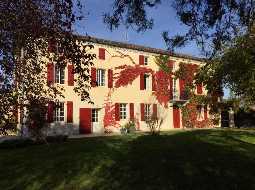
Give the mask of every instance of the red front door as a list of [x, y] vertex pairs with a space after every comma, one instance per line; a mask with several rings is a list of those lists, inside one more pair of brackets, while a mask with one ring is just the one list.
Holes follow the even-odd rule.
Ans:
[[80, 126], [79, 131], [80, 129], [80, 134], [87, 134], [91, 133], [92, 124], [91, 119], [91, 109], [89, 108], [80, 108]]
[[174, 128], [180, 128], [180, 109], [178, 107], [174, 106], [173, 109], [173, 122]]

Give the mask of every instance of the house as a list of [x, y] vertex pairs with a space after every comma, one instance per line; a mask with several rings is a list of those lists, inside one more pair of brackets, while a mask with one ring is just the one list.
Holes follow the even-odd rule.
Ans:
[[[47, 69], [47, 79], [62, 86], [65, 90], [63, 93], [66, 98], [59, 98], [57, 102], [53, 103], [49, 103], [48, 108], [49, 133], [62, 134], [82, 134], [112, 132], [119, 132], [120, 126], [122, 126], [130, 120], [134, 121], [138, 130], [147, 131], [148, 129], [145, 121], [153, 114], [162, 119], [162, 123], [161, 130], [179, 129], [183, 127], [181, 109], [174, 105], [177, 102], [186, 102], [182, 95], [184, 90], [184, 85], [183, 80], [172, 77], [168, 87], [167, 95], [170, 99], [163, 105], [156, 96], [154, 83], [155, 79], [154, 73], [159, 70], [159, 66], [155, 62], [155, 56], [164, 55], [169, 55], [172, 69], [174, 71], [178, 70], [180, 64], [194, 65], [199, 66], [204, 63], [202, 59], [195, 57], [181, 54], [173, 53], [163, 50], [125, 43], [106, 40], [84, 36], [80, 36], [80, 38], [90, 44], [94, 45], [92, 52], [96, 54], [97, 58], [94, 62], [94, 66], [91, 67], [91, 75], [92, 87], [90, 91], [90, 96], [94, 104], [83, 101], [73, 90], [74, 86], [75, 76], [72, 72], [73, 66], [69, 65], [64, 69], [60, 69], [54, 66], [54, 63], [49, 63]], [[125, 85], [120, 85], [116, 87], [117, 77], [120, 72], [120, 68], [124, 66], [126, 68], [133, 67], [147, 69], [148, 73], [141, 73], [132, 81]], [[199, 106], [197, 120], [203, 120], [209, 116], [207, 106]], [[207, 93], [204, 87], [201, 84], [197, 86], [196, 93], [202, 95]], [[122, 79], [128, 80], [129, 75], [125, 74]], [[163, 80], [163, 78], [158, 78], [158, 80]]]

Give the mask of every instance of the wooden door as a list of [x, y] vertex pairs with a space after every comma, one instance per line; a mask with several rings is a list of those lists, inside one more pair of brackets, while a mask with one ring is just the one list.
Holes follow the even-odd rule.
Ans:
[[91, 108], [80, 108], [80, 124], [79, 131], [80, 129], [80, 134], [87, 134], [91, 133], [92, 126], [90, 125], [92, 125], [91, 118]]
[[173, 109], [173, 122], [174, 128], [180, 128], [180, 109], [178, 107], [174, 106]]

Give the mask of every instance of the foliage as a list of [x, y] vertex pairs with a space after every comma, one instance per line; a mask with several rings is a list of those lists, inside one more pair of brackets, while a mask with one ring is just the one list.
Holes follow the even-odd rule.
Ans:
[[[82, 100], [90, 100], [88, 92], [89, 87], [88, 83], [89, 79], [89, 69], [96, 54], [87, 53], [94, 46], [87, 45], [80, 40], [79, 36], [73, 35], [73, 31], [72, 27], [74, 23], [82, 18], [80, 12], [82, 7], [80, 1], [76, 0], [77, 6], [71, 0], [56, 0], [48, 1], [34, 0], [36, 1], [24, 0], [19, 1], [13, 0], [2, 0], [0, 7], [0, 28], [1, 32], [0, 39], [0, 84], [1, 94], [13, 94], [14, 97], [7, 100], [4, 96], [1, 96], [0, 103], [4, 102], [12, 109], [17, 107], [22, 110], [30, 104], [30, 100], [38, 99], [39, 100], [43, 97], [50, 99], [54, 99], [62, 94], [62, 89], [55, 85], [47, 86], [45, 71], [46, 65], [49, 61], [54, 63], [60, 67], [65, 67], [69, 63], [74, 64], [74, 73], [77, 75], [74, 90], [81, 96]], [[0, 115], [1, 123], [9, 123], [7, 118], [13, 117], [13, 111], [9, 109], [4, 109]], [[1, 129], [9, 129], [8, 125], [1, 125]], [[47, 59], [42, 59], [43, 56]]]
[[130, 133], [135, 131], [136, 129], [136, 125], [134, 121], [131, 120], [127, 122], [127, 123], [122, 126], [121, 127], [121, 133]]
[[116, 121], [115, 114], [115, 105], [112, 104], [111, 98], [111, 94], [112, 92], [110, 91], [107, 96], [106, 99], [105, 103], [104, 104], [104, 112], [105, 112], [104, 114], [103, 123], [105, 130], [106, 133], [111, 133], [112, 131], [111, 127], [117, 128], [121, 125]]
[[152, 115], [151, 117], [147, 118], [145, 122], [146, 122], [147, 126], [150, 130], [150, 134], [152, 135], [156, 135], [160, 134], [161, 124], [162, 126], [163, 120], [163, 119], [159, 117], [155, 116], [157, 115]]
[[148, 68], [138, 65], [130, 66], [132, 65], [123, 65], [115, 68], [116, 70], [120, 69], [121, 71], [115, 75], [114, 79], [116, 79], [115, 86], [115, 88], [118, 88], [122, 86], [126, 86], [132, 83], [136, 78], [142, 74], [147, 73], [153, 73], [152, 69]]

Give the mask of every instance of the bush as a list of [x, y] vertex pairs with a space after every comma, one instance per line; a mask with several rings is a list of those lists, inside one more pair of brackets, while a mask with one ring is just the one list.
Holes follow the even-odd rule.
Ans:
[[135, 126], [135, 122], [130, 120], [131, 121], [127, 122], [124, 126], [122, 126], [120, 130], [122, 134], [123, 132], [123, 134], [126, 133], [131, 133], [135, 131], [136, 130]]
[[150, 133], [153, 135], [159, 134], [160, 133], [160, 129], [163, 122], [163, 119], [161, 118], [156, 117], [158, 116], [154, 116], [152, 115], [151, 117], [146, 119], [147, 128], [148, 126], [150, 130]]

